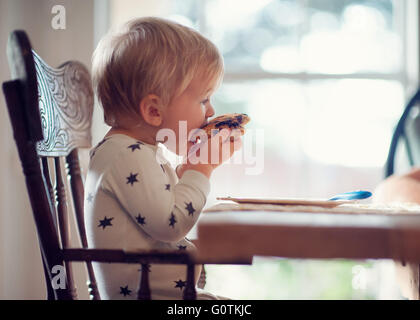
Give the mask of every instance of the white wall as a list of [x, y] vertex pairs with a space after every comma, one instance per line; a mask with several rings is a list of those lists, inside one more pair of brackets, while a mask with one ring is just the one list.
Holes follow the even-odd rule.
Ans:
[[[45, 299], [45, 287], [39, 247], [20, 163], [15, 145], [3, 95], [1, 93], [0, 104], [0, 174], [1, 178], [0, 191], [0, 299]], [[28, 34], [33, 47], [48, 64], [54, 67], [68, 60], [77, 60], [83, 63], [90, 69], [90, 62], [94, 44], [94, 0], [74, 0], [70, 1], [44, 0], [31, 1], [27, 0], [0, 0], [0, 81], [4, 82], [10, 79], [6, 55], [6, 44], [9, 33], [15, 29], [24, 29]], [[51, 26], [51, 20], [53, 16], [50, 9], [57, 4], [64, 5], [66, 12], [66, 30], [54, 30]], [[83, 287], [85, 280], [82, 275], [83, 265], [76, 269], [78, 276], [78, 287]], [[83, 299], [87, 299], [87, 293], [79, 295]]]

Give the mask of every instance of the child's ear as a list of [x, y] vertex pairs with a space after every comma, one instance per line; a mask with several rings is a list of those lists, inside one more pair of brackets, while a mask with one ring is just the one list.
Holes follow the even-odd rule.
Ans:
[[140, 102], [139, 106], [141, 115], [146, 123], [152, 126], [160, 126], [163, 120], [161, 110], [161, 102], [160, 98], [156, 95], [152, 94], [149, 94], [143, 98]]

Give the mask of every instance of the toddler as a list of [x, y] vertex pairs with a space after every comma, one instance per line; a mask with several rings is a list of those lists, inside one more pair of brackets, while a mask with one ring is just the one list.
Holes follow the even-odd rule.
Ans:
[[[223, 79], [223, 60], [217, 48], [207, 39], [192, 29], [164, 19], [148, 17], [131, 20], [118, 32], [111, 33], [102, 39], [94, 53], [92, 71], [94, 88], [104, 112], [104, 120], [111, 128], [104, 138], [90, 153], [90, 161], [85, 188], [85, 209], [86, 231], [90, 248], [122, 249], [127, 250], [150, 249], [195, 250], [194, 244], [185, 237], [195, 224], [206, 202], [210, 187], [209, 179], [214, 169], [229, 158], [241, 145], [240, 137], [229, 138], [231, 131], [223, 130], [208, 141], [202, 141], [198, 153], [205, 151], [213, 160], [215, 153], [209, 146], [216, 141], [221, 152], [217, 154], [218, 161], [198, 162], [187, 156], [193, 144], [182, 131], [192, 132], [206, 123], [215, 113], [209, 99]], [[140, 267], [136, 264], [93, 263], [101, 299], [136, 299], [140, 276]], [[186, 267], [182, 265], [153, 264], [148, 266], [152, 299], [181, 299], [186, 282]], [[186, 159], [175, 171], [163, 154], [164, 147]], [[175, 139], [158, 140], [160, 130], [168, 130], [174, 133]], [[198, 289], [197, 299], [215, 299], [219, 297]], [[196, 265], [196, 280], [202, 267]]]

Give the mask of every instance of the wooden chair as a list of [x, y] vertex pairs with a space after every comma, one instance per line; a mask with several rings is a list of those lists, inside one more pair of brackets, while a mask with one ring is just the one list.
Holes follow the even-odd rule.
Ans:
[[419, 87], [407, 104], [394, 130], [389, 149], [385, 165], [385, 178], [386, 178], [394, 174], [398, 164], [397, 150], [399, 145], [404, 148], [403, 159], [407, 162], [409, 167], [417, 166], [420, 165], [420, 89]]
[[[143, 265], [137, 299], [150, 299], [151, 295], [146, 265], [151, 263], [178, 264], [186, 264], [187, 283], [183, 293], [185, 299], [196, 299], [194, 275], [194, 257], [185, 252], [158, 252], [154, 251], [128, 252], [117, 250], [87, 249], [83, 209], [84, 191], [79, 163], [78, 148], [91, 148], [91, 126], [93, 107], [93, 93], [89, 72], [81, 63], [73, 61], [64, 63], [56, 69], [50, 67], [33, 51], [25, 31], [15, 31], [10, 34], [7, 51], [12, 80], [3, 83], [3, 89], [18, 151], [21, 162], [38, 235], [45, 275], [48, 299], [76, 299], [77, 295], [72, 272], [71, 261], [82, 261], [86, 263], [89, 281], [88, 286], [91, 299], [100, 299], [91, 262], [134, 263]], [[60, 172], [65, 161], [70, 183], [70, 190], [82, 248], [69, 248], [68, 211], [68, 198], [66, 194], [65, 181]], [[65, 270], [66, 282], [64, 289], [58, 288], [52, 283], [58, 266]], [[55, 189], [52, 185], [50, 171], [55, 174]]]

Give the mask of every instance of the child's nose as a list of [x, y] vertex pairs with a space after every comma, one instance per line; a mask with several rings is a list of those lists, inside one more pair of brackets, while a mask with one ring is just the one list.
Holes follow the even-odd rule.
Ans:
[[210, 103], [208, 109], [207, 107], [206, 117], [210, 117], [214, 116], [215, 112], [215, 111], [212, 105]]

